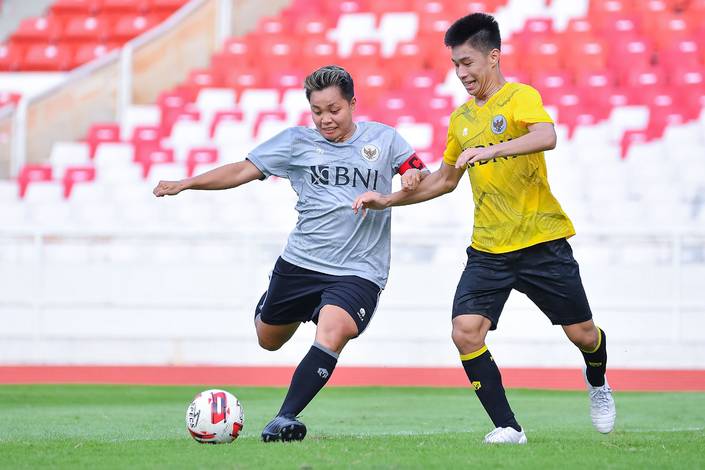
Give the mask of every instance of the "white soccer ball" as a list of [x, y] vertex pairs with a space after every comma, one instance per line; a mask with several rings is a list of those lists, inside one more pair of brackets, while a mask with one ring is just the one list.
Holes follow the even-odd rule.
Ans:
[[186, 418], [187, 429], [191, 435], [197, 442], [214, 444], [229, 443], [236, 439], [244, 425], [244, 414], [243, 407], [235, 396], [224, 390], [210, 389], [197, 394], [187, 409]]

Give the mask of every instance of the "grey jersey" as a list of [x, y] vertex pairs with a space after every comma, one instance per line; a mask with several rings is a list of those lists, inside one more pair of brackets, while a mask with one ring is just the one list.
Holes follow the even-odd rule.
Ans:
[[387, 194], [392, 191], [392, 178], [414, 153], [409, 144], [391, 127], [375, 122], [359, 122], [353, 135], [347, 142], [335, 143], [326, 140], [317, 130], [304, 127], [289, 128], [253, 149], [247, 157], [267, 177], [273, 175], [288, 179], [298, 196], [297, 208], [298, 220], [288, 239], [282, 258], [297, 266], [332, 275], [354, 275], [370, 280], [383, 288], [387, 280], [390, 262], [391, 209], [380, 211], [369, 211], [364, 218], [353, 213], [351, 206], [356, 197], [368, 191], [375, 191]]

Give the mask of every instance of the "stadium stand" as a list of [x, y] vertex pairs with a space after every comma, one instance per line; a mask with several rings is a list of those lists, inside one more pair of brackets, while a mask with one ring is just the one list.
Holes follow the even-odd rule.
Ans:
[[[402, 0], [294, 1], [277, 16], [263, 18], [252, 33], [227, 39], [205, 69], [194, 69], [183, 84], [163, 91], [157, 102], [140, 110], [122, 127], [116, 123], [94, 123], [84, 143], [57, 143], [46, 165], [25, 167], [19, 174], [18, 196], [26, 198], [34, 186], [63, 183], [63, 197], [71, 201], [76, 188], [111, 181], [129, 181], [142, 191], [159, 178], [182, 177], [212, 166], [244, 157], [248, 148], [290, 125], [309, 124], [307, 103], [300, 88], [304, 76], [317, 66], [334, 62], [347, 67], [355, 77], [359, 117], [394, 124], [428, 162], [438, 164], [444, 148], [448, 115], [467, 97], [454, 74], [447, 54], [443, 52], [442, 36], [449, 23], [464, 13], [484, 10], [516, 22], [516, 26], [503, 33], [502, 70], [508, 78], [527, 82], [539, 89], [558, 124], [560, 144], [548, 157], [552, 185], [577, 222], [632, 223], [634, 217], [601, 215], [588, 209], [612, 201], [618, 206], [613, 212], [624, 215], [635, 202], [646, 201], [650, 194], [640, 183], [655, 183], [658, 173], [676, 183], [679, 193], [670, 195], [689, 208], [682, 213], [646, 214], [637, 220], [645, 224], [697, 225], [704, 220], [705, 164], [705, 29], [702, 25], [703, 1], [670, 1], [592, 0], [584, 12], [560, 2], [521, 2], [521, 14], [516, 2], [507, 0], [466, 1]], [[1, 70], [67, 70], [104, 53], [154, 25], [185, 2], [176, 0], [58, 0], [43, 17], [26, 19], [0, 48]], [[64, 156], [71, 145], [86, 145], [68, 161]], [[0, 104], [18, 99], [0, 95]], [[531, 16], [530, 3], [543, 15]]]

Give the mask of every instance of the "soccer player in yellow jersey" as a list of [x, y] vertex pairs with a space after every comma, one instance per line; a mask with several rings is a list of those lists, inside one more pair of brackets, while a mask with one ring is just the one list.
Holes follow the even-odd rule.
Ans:
[[525, 293], [554, 324], [561, 325], [567, 336], [581, 351], [586, 364], [585, 376], [591, 402], [591, 418], [597, 430], [606, 434], [613, 429], [616, 412], [611, 390], [606, 380], [606, 334], [595, 326], [572, 250], [566, 239], [575, 233], [572, 223], [550, 190], [543, 152], [555, 148], [556, 136], [552, 120], [543, 108], [540, 94], [529, 85], [506, 82], [500, 70], [501, 42], [498, 24], [491, 15], [476, 13], [459, 19], [446, 31], [445, 44], [450, 49], [457, 76], [473, 99], [458, 108], [450, 117], [446, 149], [441, 167], [409, 188], [386, 196], [372, 191], [359, 196], [352, 205], [355, 212], [423, 202], [452, 191], [467, 171], [470, 180], [475, 207], [472, 243], [467, 250], [468, 260], [457, 287], [452, 311], [452, 337], [469, 380], [495, 427], [483, 440], [487, 443], [526, 444], [526, 437], [508, 403], [499, 370], [485, 344], [487, 332], [496, 328], [504, 305], [512, 289]]

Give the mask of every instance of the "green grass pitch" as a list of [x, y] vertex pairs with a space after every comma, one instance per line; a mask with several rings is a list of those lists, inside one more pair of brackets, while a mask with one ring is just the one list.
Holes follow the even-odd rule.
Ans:
[[240, 398], [245, 410], [245, 426], [240, 438], [231, 445], [199, 445], [188, 436], [184, 422], [185, 411], [194, 393], [210, 387], [171, 387], [50, 385], [42, 386], [0, 386], [0, 468], [196, 468], [241, 469], [281, 468], [304, 469], [341, 468], [596, 468], [705, 468], [705, 393], [616, 393], [618, 420], [614, 433], [602, 436], [591, 428], [586, 392], [509, 390], [509, 398], [529, 440], [528, 446], [482, 446], [481, 439], [492, 427], [472, 390], [431, 388], [330, 388], [323, 391], [301, 416], [309, 431], [304, 442], [263, 444], [259, 439], [261, 429], [277, 410], [286, 390], [279, 388], [224, 387]]

